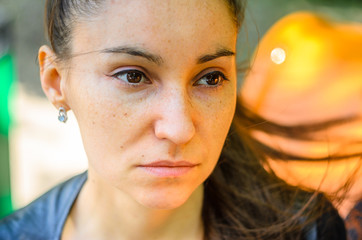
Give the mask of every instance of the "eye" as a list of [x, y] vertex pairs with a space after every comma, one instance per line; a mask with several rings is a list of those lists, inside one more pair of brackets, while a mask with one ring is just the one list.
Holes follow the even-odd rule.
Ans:
[[111, 76], [130, 84], [134, 85], [143, 83], [150, 84], [151, 82], [145, 75], [143, 72], [136, 70], [126, 70], [115, 73]]
[[200, 78], [200, 79], [193, 84], [193, 86], [204, 85], [208, 86], [209, 87], [216, 87], [220, 85], [226, 80], [228, 80], [223, 73], [222, 73], [218, 71], [214, 71], [214, 72], [209, 73]]

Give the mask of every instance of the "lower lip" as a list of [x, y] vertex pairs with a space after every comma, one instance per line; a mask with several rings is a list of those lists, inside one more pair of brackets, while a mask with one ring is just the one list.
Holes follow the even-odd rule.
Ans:
[[158, 177], [178, 177], [182, 176], [186, 174], [194, 168], [193, 166], [187, 167], [156, 167], [144, 166], [140, 166], [138, 167], [150, 174], [154, 175]]

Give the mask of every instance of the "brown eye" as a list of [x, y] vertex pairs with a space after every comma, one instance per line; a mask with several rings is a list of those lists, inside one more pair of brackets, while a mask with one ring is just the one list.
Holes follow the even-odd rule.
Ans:
[[140, 83], [143, 77], [143, 74], [137, 71], [132, 71], [134, 72], [129, 72], [126, 74], [127, 80], [128, 82], [133, 83]]
[[150, 79], [149, 81], [143, 72], [136, 70], [124, 70], [126, 71], [122, 71], [118, 72], [112, 76], [127, 83], [133, 85], [141, 84], [144, 83], [149, 84], [151, 83]]
[[212, 73], [210, 74], [209, 74], [205, 76], [206, 80], [206, 83], [209, 85], [216, 85], [220, 83], [223, 79], [221, 75], [217, 73]]
[[218, 71], [214, 71], [216, 72], [212, 72], [205, 75], [193, 84], [195, 86], [200, 85], [204, 85], [212, 87], [216, 87], [220, 85], [222, 85], [223, 81], [228, 80], [223, 73], [222, 73]]

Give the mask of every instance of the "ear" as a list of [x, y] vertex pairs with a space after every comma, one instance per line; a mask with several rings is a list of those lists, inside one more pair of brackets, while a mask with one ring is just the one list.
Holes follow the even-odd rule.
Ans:
[[59, 65], [59, 61], [56, 61], [56, 56], [50, 47], [44, 45], [39, 49], [38, 56], [40, 71], [40, 75], [41, 85], [44, 92], [47, 97], [53, 104], [57, 109], [63, 106], [66, 110], [70, 109], [66, 101], [65, 95], [62, 87], [62, 83], [64, 83], [66, 74], [62, 75], [63, 72]]

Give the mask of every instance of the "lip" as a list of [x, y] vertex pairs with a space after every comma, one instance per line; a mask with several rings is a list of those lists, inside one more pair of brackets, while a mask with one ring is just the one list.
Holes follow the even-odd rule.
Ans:
[[138, 165], [137, 167], [143, 170], [152, 175], [159, 177], [178, 177], [182, 176], [186, 174], [200, 164], [196, 164], [185, 161], [179, 161], [175, 162], [171, 161], [157, 161], [151, 163]]

